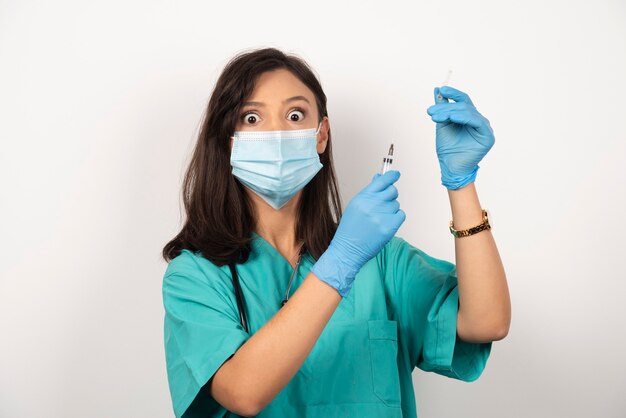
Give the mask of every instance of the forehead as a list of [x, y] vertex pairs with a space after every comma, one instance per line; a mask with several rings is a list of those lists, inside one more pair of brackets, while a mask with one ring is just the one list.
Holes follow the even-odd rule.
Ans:
[[288, 70], [284, 69], [278, 69], [265, 72], [258, 76], [254, 89], [247, 101], [260, 101], [268, 103], [281, 103], [284, 99], [295, 96], [304, 96], [313, 104], [315, 99], [313, 93], [307, 86]]

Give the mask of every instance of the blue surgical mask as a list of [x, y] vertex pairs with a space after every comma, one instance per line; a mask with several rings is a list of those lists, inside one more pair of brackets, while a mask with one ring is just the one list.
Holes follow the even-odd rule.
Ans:
[[232, 174], [263, 199], [276, 210], [281, 208], [300, 190], [312, 179], [323, 166], [316, 149], [317, 135], [321, 127], [321, 122], [316, 132], [315, 128], [308, 129], [265, 131], [235, 131], [230, 161], [233, 168]]

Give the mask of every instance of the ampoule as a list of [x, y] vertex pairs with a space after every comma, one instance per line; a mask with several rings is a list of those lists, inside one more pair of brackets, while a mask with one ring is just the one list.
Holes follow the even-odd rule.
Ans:
[[[446, 86], [448, 83], [450, 79], [452, 72], [452, 70], [449, 70], [447, 75], [446, 78], [442, 84], [442, 86]], [[443, 98], [439, 92], [437, 96], [438, 101], [442, 101], [443, 99]]]

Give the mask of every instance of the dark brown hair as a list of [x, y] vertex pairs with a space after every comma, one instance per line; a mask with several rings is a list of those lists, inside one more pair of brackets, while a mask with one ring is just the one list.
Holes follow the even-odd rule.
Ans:
[[[165, 245], [162, 255], [167, 262], [179, 255], [183, 249], [199, 252], [207, 259], [219, 266], [230, 263], [245, 262], [249, 257], [251, 236], [256, 224], [253, 205], [239, 180], [232, 175], [230, 163], [230, 138], [234, 133], [241, 105], [253, 92], [257, 79], [262, 73], [278, 69], [287, 69], [310, 89], [315, 95], [320, 123], [327, 114], [326, 96], [319, 81], [307, 63], [302, 59], [274, 48], [263, 48], [255, 50], [240, 52], [228, 62], [218, 79], [209, 101], [197, 142], [183, 181], [182, 195], [186, 216], [185, 223], [178, 235]], [[316, 260], [325, 251], [334, 235], [342, 213], [341, 202], [333, 165], [331, 136], [329, 131], [328, 143], [320, 158], [323, 167], [303, 189], [296, 212], [296, 239], [304, 241], [304, 247]]]

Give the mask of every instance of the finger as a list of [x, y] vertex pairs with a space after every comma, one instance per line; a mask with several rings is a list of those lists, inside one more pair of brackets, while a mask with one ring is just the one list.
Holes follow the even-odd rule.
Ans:
[[385, 224], [389, 226], [389, 228], [397, 232], [397, 231], [401, 225], [406, 219], [406, 213], [402, 210], [401, 209], [397, 211], [398, 212], [388, 214], [388, 216], [385, 216], [386, 221]]
[[454, 100], [456, 102], [465, 102], [471, 104], [473, 104], [469, 96], [465, 93], [459, 90], [449, 86], [443, 86], [439, 89], [439, 93], [445, 98]]
[[[462, 116], [458, 116], [453, 114], [450, 118], [451, 121], [455, 123], [465, 124], [475, 129], [478, 134], [484, 137], [492, 137], [493, 133], [492, 129], [484, 122], [486, 121], [482, 116], [478, 115], [470, 116], [469, 119], [466, 119]], [[457, 117], [460, 119], [457, 121]]]
[[442, 123], [448, 121], [463, 125], [467, 125], [476, 129], [480, 134], [485, 135], [490, 134], [489, 130], [483, 120], [482, 116], [476, 112], [466, 111], [443, 111], [433, 115], [432, 120], [438, 123]]
[[399, 209], [399, 202], [396, 200], [392, 200], [390, 201], [385, 201], [376, 205], [376, 209], [375, 209], [377, 213], [391, 214], [395, 214]]
[[400, 176], [400, 172], [397, 170], [390, 170], [385, 173], [381, 175], [376, 174], [373, 179], [362, 191], [374, 192], [378, 192], [383, 190], [387, 188], [391, 184], [392, 184], [398, 180]]
[[434, 122], [441, 123], [445, 122], [449, 120], [449, 113], [445, 112], [441, 112], [432, 116], [431, 118]]
[[398, 196], [398, 191], [396, 187], [392, 184], [393, 185], [390, 185], [384, 190], [379, 193], [379, 197], [384, 200], [390, 201], [396, 199]]
[[448, 103], [443, 103], [430, 106], [427, 110], [427, 113], [432, 116], [437, 113], [442, 111], [457, 110], [464, 110], [475, 109], [472, 105], [465, 102], [450, 102]]
[[395, 220], [398, 227], [405, 221], [406, 217], [406, 213], [401, 209], [400, 209], [396, 212], [395, 216]]

